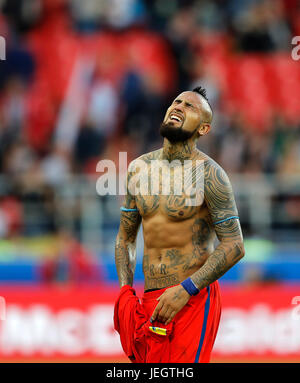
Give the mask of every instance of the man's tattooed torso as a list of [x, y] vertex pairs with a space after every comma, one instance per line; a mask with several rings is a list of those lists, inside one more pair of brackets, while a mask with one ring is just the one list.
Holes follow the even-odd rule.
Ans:
[[[229, 220], [216, 226], [212, 223], [224, 220], [229, 217], [238, 215], [231, 186], [226, 174], [220, 166], [209, 157], [196, 149], [192, 157], [189, 152], [173, 152], [174, 159], [180, 162], [174, 163], [172, 156], [166, 160], [162, 149], [141, 156], [138, 160], [142, 160], [143, 168], [133, 166], [129, 167], [127, 182], [127, 192], [123, 206], [131, 211], [122, 211], [120, 229], [116, 243], [116, 264], [121, 285], [133, 283], [133, 279], [136, 255], [135, 244], [137, 232], [141, 222], [143, 229], [144, 245], [143, 268], [145, 279], [145, 290], [152, 289], [159, 289], [178, 284], [186, 278], [192, 275], [198, 286], [206, 285], [217, 279], [242, 256], [242, 248], [239, 244], [241, 237], [241, 232], [238, 220]], [[183, 177], [179, 176], [186, 159], [190, 160], [190, 167]], [[186, 183], [179, 194], [177, 181], [184, 179]], [[214, 244], [216, 236], [223, 244], [214, 250]], [[157, 160], [161, 168], [158, 172], [152, 166]], [[136, 183], [132, 182], [138, 172], [140, 180]], [[205, 262], [209, 257], [210, 263]], [[136, 165], [136, 159], [132, 164]]]
[[[176, 194], [174, 179], [176, 175], [176, 166], [170, 169], [170, 194], [163, 194], [164, 182], [169, 182], [160, 174], [158, 181], [160, 188], [158, 195], [145, 195], [138, 193], [135, 197], [136, 206], [142, 218], [144, 245], [143, 270], [145, 278], [145, 290], [152, 289], [158, 289], [177, 284], [199, 269], [213, 250], [215, 235], [211, 219], [205, 201], [196, 206], [187, 204], [187, 196], [184, 191], [180, 194]], [[152, 160], [160, 160], [163, 150], [159, 150], [145, 155], [140, 158], [148, 164], [148, 172], [144, 172], [150, 188], [150, 183], [157, 174], [151, 174], [149, 168]], [[203, 177], [206, 158], [201, 152], [193, 159], [196, 167], [195, 159], [202, 162], [203, 170], [199, 172], [198, 166], [198, 176]], [[200, 190], [203, 198], [204, 190]], [[195, 178], [190, 184], [196, 183]]]

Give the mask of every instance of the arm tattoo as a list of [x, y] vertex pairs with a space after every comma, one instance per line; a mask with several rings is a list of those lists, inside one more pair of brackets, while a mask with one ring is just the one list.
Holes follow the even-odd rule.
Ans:
[[230, 217], [237, 217], [238, 213], [235, 202], [232, 188], [229, 179], [225, 172], [220, 166], [213, 162], [209, 162], [206, 166], [205, 171], [205, 198], [211, 217], [212, 222], [220, 222], [215, 227], [216, 234], [219, 240], [228, 239], [232, 241], [235, 237], [240, 240], [242, 236], [239, 223], [236, 219], [226, 220]]
[[[120, 287], [128, 284], [132, 287], [136, 261], [136, 238], [141, 221], [141, 217], [138, 211], [132, 211], [131, 209], [136, 210], [135, 198], [128, 193], [125, 197], [124, 207], [130, 211], [123, 210], [121, 211], [120, 226], [115, 245], [115, 262], [117, 270]], [[131, 177], [129, 173], [128, 178]]]
[[228, 219], [226, 218], [239, 216], [237, 210], [230, 181], [222, 168], [213, 161], [209, 161], [206, 165], [205, 174], [205, 201], [208, 207], [211, 218], [213, 222], [220, 222], [214, 227], [218, 239], [220, 243], [213, 252], [207, 259], [203, 266], [191, 276], [192, 279], [196, 286], [201, 289], [218, 279], [224, 274], [236, 263], [244, 256], [244, 250], [242, 234], [238, 219]]
[[242, 243], [231, 243], [229, 242], [225, 244], [221, 243], [215, 250], [208, 258], [202, 267], [191, 276], [192, 280], [198, 288], [200, 290], [212, 283], [218, 279], [223, 275], [239, 260], [243, 257], [244, 251]]

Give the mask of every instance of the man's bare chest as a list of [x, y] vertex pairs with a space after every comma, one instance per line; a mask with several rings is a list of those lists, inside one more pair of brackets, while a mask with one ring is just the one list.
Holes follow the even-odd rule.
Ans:
[[190, 218], [197, 213], [203, 204], [204, 196], [204, 183], [203, 170], [199, 164], [194, 162], [181, 164], [177, 166], [162, 165], [160, 161], [156, 166], [147, 166], [139, 172], [135, 189], [135, 197], [137, 206], [141, 215], [144, 216], [158, 212], [165, 215], [170, 218], [175, 219], [182, 220]]

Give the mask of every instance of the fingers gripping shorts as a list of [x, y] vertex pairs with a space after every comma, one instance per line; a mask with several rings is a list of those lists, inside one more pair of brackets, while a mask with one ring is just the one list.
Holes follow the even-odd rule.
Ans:
[[114, 314], [114, 325], [120, 336], [122, 346], [125, 353], [132, 362], [139, 363], [208, 363], [217, 333], [220, 319], [221, 307], [218, 281], [216, 281], [191, 298], [181, 311], [177, 314], [171, 323], [167, 326], [157, 321], [151, 323], [150, 318], [158, 301], [156, 300], [167, 288], [145, 293], [140, 301], [133, 288], [127, 285], [122, 287], [115, 305]]

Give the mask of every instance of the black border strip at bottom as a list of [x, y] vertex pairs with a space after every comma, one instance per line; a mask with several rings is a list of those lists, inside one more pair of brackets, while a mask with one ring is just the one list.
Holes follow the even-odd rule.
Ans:
[[163, 381], [170, 378], [176, 381], [188, 381], [192, 382], [196, 379], [203, 379], [206, 374], [208, 378], [215, 379], [223, 379], [228, 376], [231, 381], [236, 379], [238, 382], [248, 376], [256, 380], [262, 377], [262, 373], [267, 374], [268, 380], [273, 377], [287, 379], [290, 372], [295, 373], [300, 372], [300, 364], [296, 363], [240, 363], [184, 364], [137, 364], [125, 363], [119, 364], [101, 363], [4, 363], [0, 363], [0, 372], [2, 381], [5, 382], [5, 379], [19, 379], [29, 378], [32, 383], [35, 379], [40, 383], [42, 379], [47, 378], [52, 383], [59, 383], [65, 374], [68, 379], [84, 379], [83, 383], [85, 383], [90, 379], [95, 378], [99, 381], [125, 383], [120, 379], [126, 379], [126, 382], [152, 382]]

